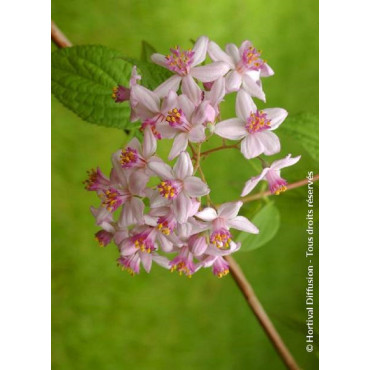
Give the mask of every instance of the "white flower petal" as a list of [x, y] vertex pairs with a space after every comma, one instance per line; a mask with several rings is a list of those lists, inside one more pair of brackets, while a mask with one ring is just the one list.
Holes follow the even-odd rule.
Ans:
[[145, 108], [151, 112], [155, 113], [159, 112], [160, 108], [160, 100], [159, 96], [155, 93], [144, 87], [140, 85], [136, 85], [131, 88], [131, 93], [134, 97], [135, 102], [139, 104], [142, 104]]
[[194, 53], [193, 57], [193, 61], [191, 65], [192, 67], [197, 65], [201, 63], [205, 60], [208, 46], [209, 39], [205, 36], [200, 36], [195, 43], [193, 48], [192, 50]]
[[230, 65], [230, 67], [235, 68], [235, 65], [233, 59], [218, 46], [215, 42], [211, 41], [210, 41], [208, 45], [208, 53], [210, 57], [213, 61], [221, 61], [226, 63]]
[[151, 55], [151, 60], [155, 63], [168, 69], [167, 62], [167, 60], [165, 56], [161, 54], [157, 53], [155, 53]]
[[260, 72], [261, 77], [268, 77], [274, 75], [274, 71], [272, 69], [269, 65], [265, 63], [261, 69], [261, 74]]
[[199, 178], [194, 176], [189, 176], [191, 177], [187, 177], [184, 181], [184, 189], [187, 194], [191, 197], [198, 197], [203, 196], [209, 193], [211, 191], [210, 190], [206, 184]]
[[151, 269], [152, 263], [152, 256], [149, 254], [145, 252], [144, 253], [140, 253], [140, 256], [142, 264], [146, 272], [149, 273]]
[[174, 177], [172, 169], [169, 165], [163, 162], [155, 161], [157, 162], [152, 162], [148, 163], [148, 167], [160, 178], [165, 180], [174, 179]]
[[240, 73], [236, 71], [231, 71], [230, 73], [226, 75], [225, 79], [226, 85], [226, 90], [229, 94], [231, 92], [238, 91], [239, 90], [242, 82], [242, 77]]
[[245, 185], [241, 194], [242, 198], [243, 197], [250, 193], [264, 177], [269, 169], [270, 168], [264, 168], [260, 175], [253, 177], [245, 183]]
[[284, 121], [288, 114], [288, 113], [285, 109], [279, 108], [266, 108], [268, 109], [263, 109], [263, 112], [266, 113], [268, 119], [271, 120], [271, 125], [270, 123], [271, 130], [274, 130], [279, 127], [282, 122]]
[[249, 134], [241, 143], [241, 151], [245, 158], [249, 159], [254, 158], [261, 154], [264, 150], [264, 146], [262, 144], [258, 139], [255, 134]]
[[188, 143], [188, 135], [185, 131], [184, 133], [181, 133], [176, 136], [173, 142], [173, 145], [169, 154], [168, 159], [171, 160], [175, 158], [182, 152], [186, 150]]
[[264, 147], [263, 153], [267, 155], [272, 155], [278, 153], [280, 150], [280, 141], [277, 135], [270, 131], [265, 131], [261, 132], [258, 132], [253, 135], [258, 136], [258, 140], [261, 142]]
[[226, 220], [229, 219], [235, 218], [237, 215], [240, 209], [243, 204], [241, 201], [237, 201], [239, 202], [230, 202], [222, 204], [218, 209], [218, 215]]
[[182, 224], [186, 222], [188, 218], [189, 213], [192, 207], [192, 204], [190, 199], [184, 192], [180, 192], [180, 193], [173, 201], [173, 210], [176, 218], [179, 223]]
[[231, 220], [226, 223], [228, 227], [247, 232], [255, 234], [259, 234], [259, 229], [251, 222], [245, 217], [243, 216], [238, 216]]
[[250, 96], [259, 98], [260, 99], [265, 102], [266, 101], [265, 96], [265, 95], [262, 89], [262, 85], [259, 79], [257, 80], [256, 80], [250, 76], [250, 73], [247, 73], [242, 76], [243, 82], [242, 86], [245, 90]]
[[239, 140], [246, 136], [247, 132], [245, 126], [245, 122], [240, 119], [241, 118], [233, 118], [223, 121], [222, 121], [216, 125], [215, 126], [215, 130], [214, 132], [221, 137], [233, 140]]
[[174, 172], [176, 178], [181, 180], [193, 174], [193, 169], [192, 160], [191, 162], [190, 156], [188, 152], [182, 152], [173, 168]]
[[144, 131], [143, 146], [143, 155], [145, 159], [146, 159], [153, 155], [155, 152], [157, 148], [157, 141], [150, 127], [148, 126], [147, 126]]
[[169, 91], [173, 90], [171, 91], [177, 92], [178, 89], [182, 78], [178, 75], [174, 75], [165, 81], [154, 90], [154, 94], [155, 93], [160, 97], [164, 97], [168, 95]]
[[234, 64], [237, 64], [240, 60], [241, 59], [239, 51], [236, 45], [232, 43], [228, 43], [230, 44], [227, 44], [225, 49], [227, 53], [228, 54], [230, 55], [234, 62]]
[[204, 141], [206, 137], [205, 134], [205, 127], [202, 125], [196, 125], [198, 126], [193, 126], [193, 127], [189, 132], [189, 136], [188, 134], [189, 141], [197, 143], [202, 142]]
[[293, 157], [292, 158], [290, 153], [288, 156], [280, 160], [274, 161], [271, 166], [271, 169], [278, 170], [279, 170], [286, 167], [291, 166], [298, 162], [300, 160], [301, 156]]
[[199, 105], [201, 101], [202, 96], [202, 92], [200, 88], [194, 80], [192, 76], [188, 75], [182, 79], [182, 91], [186, 96], [190, 98], [190, 99], [195, 105]]
[[190, 72], [192, 76], [196, 78], [202, 82], [212, 82], [223, 76], [228, 72], [230, 68], [229, 65], [223, 62], [216, 62], [203, 66], [201, 66], [192, 68], [191, 72]]
[[208, 221], [209, 222], [215, 220], [218, 216], [216, 210], [212, 208], [208, 207], [204, 209], [196, 214], [195, 216], [200, 219], [204, 221]]
[[237, 117], [244, 121], [248, 121], [247, 120], [251, 114], [257, 110], [257, 108], [252, 99], [248, 93], [242, 89], [237, 93], [236, 104], [236, 111]]

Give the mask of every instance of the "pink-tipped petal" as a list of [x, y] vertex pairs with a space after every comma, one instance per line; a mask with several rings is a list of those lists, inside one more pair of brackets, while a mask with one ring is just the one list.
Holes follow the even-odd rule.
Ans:
[[203, 196], [209, 193], [211, 191], [210, 190], [206, 184], [199, 178], [198, 177], [190, 176], [191, 177], [187, 177], [184, 181], [184, 189], [187, 194], [191, 197], [198, 197]]
[[177, 75], [174, 75], [157, 87], [154, 91], [159, 97], [163, 97], [167, 96], [170, 90], [172, 90], [176, 92], [179, 88], [179, 86], [181, 81], [181, 77]]
[[229, 65], [223, 62], [216, 62], [203, 66], [201, 66], [192, 68], [191, 72], [190, 72], [192, 76], [196, 78], [202, 82], [212, 82], [223, 76], [228, 72], [230, 68]]
[[240, 209], [243, 204], [241, 201], [237, 201], [239, 202], [231, 202], [225, 203], [223, 204], [219, 207], [218, 212], [219, 217], [221, 217], [225, 219], [231, 219], [236, 217]]
[[191, 65], [192, 67], [197, 65], [201, 63], [205, 60], [208, 46], [209, 39], [205, 36], [200, 36], [195, 43], [193, 48], [192, 50], [194, 53], [193, 57], [193, 61]]
[[217, 61], [221, 61], [227, 63], [230, 67], [234, 68], [235, 64], [232, 58], [219, 47], [215, 42], [211, 41], [210, 40], [208, 47], [208, 53], [211, 59], [216, 62]]
[[200, 88], [194, 80], [192, 76], [190, 75], [186, 75], [182, 80], [182, 91], [186, 96], [190, 98], [190, 99], [195, 105], [199, 105], [201, 101], [202, 96], [202, 92]]
[[271, 169], [278, 170], [279, 170], [286, 167], [291, 166], [298, 162], [300, 160], [301, 156], [293, 157], [292, 158], [290, 153], [288, 156], [280, 160], [274, 161], [271, 166]]
[[277, 135], [270, 131], [263, 131], [255, 134], [254, 135], [258, 136], [258, 140], [261, 142], [264, 147], [264, 149], [263, 153], [267, 155], [272, 155], [278, 153], [280, 150], [280, 141]]
[[169, 165], [163, 162], [150, 162], [148, 165], [148, 166], [156, 175], [162, 179], [166, 180], [170, 180], [175, 178], [174, 177], [172, 169]]
[[261, 77], [268, 77], [274, 75], [274, 71], [272, 69], [268, 64], [264, 63], [261, 69]]
[[240, 73], [236, 71], [231, 71], [230, 73], [226, 75], [225, 79], [226, 85], [226, 90], [229, 94], [231, 92], [238, 91], [239, 90], [242, 82], [242, 77]]
[[245, 122], [244, 122], [239, 118], [233, 118], [221, 122], [216, 125], [215, 128], [215, 133], [220, 136], [227, 139], [235, 140], [239, 140], [246, 136], [247, 132], [245, 126]]
[[168, 159], [171, 160], [175, 158], [182, 152], [186, 150], [188, 143], [188, 135], [185, 131], [185, 133], [181, 133], [176, 136], [174, 140], [173, 145], [169, 154]]
[[205, 141], [206, 137], [205, 132], [205, 127], [202, 125], [196, 125], [198, 126], [194, 126], [189, 133], [188, 137], [191, 142], [199, 143]]
[[251, 77], [250, 75], [250, 71], [249, 74], [244, 74], [242, 78], [243, 82], [242, 86], [249, 95], [258, 98], [264, 102], [266, 101], [264, 92], [263, 91], [262, 86], [259, 79], [257, 80]]
[[235, 44], [231, 43], [230, 43], [226, 45], [225, 49], [227, 53], [228, 54], [230, 55], [234, 63], [236, 64], [238, 63], [240, 59], [240, 55], [239, 50]]
[[170, 267], [168, 258], [155, 254], [154, 253], [152, 258], [154, 262], [155, 262], [162, 267], [169, 269]]
[[154, 154], [157, 148], [157, 141], [150, 127], [148, 126], [147, 126], [144, 131], [143, 148], [143, 154], [144, 158], [148, 158]]
[[264, 168], [260, 175], [253, 177], [245, 183], [245, 185], [241, 194], [242, 198], [243, 197], [250, 193], [264, 177], [269, 169], [270, 168]]
[[173, 168], [175, 176], [178, 179], [184, 179], [189, 176], [193, 175], [193, 166], [189, 153], [184, 151], [180, 155], [176, 163]]
[[226, 225], [232, 228], [250, 233], [257, 234], [259, 233], [259, 229], [251, 222], [245, 217], [243, 216], [238, 216], [233, 219], [228, 221]]
[[212, 208], [208, 207], [204, 209], [196, 214], [195, 216], [201, 220], [209, 222], [214, 220], [218, 217], [217, 212]]
[[282, 122], [284, 121], [288, 114], [288, 113], [285, 109], [279, 108], [266, 108], [268, 109], [263, 109], [263, 112], [266, 113], [267, 117], [271, 122], [270, 121], [270, 126], [271, 130], [274, 130], [279, 127]]
[[249, 159], [254, 158], [261, 154], [264, 150], [264, 146], [262, 144], [258, 139], [255, 134], [249, 134], [241, 143], [241, 151], [245, 158]]
[[131, 88], [131, 94], [135, 94], [135, 99], [138, 100], [139, 104], [142, 104], [145, 108], [151, 112], [159, 112], [160, 100], [158, 96], [158, 95], [146, 88], [140, 85], [136, 85]]
[[245, 91], [244, 90], [240, 90], [237, 94], [236, 103], [236, 111], [237, 117], [244, 121], [248, 121], [247, 120], [251, 114], [257, 110], [257, 108], [249, 94]]
[[179, 223], [182, 224], [186, 222], [188, 218], [189, 212], [192, 208], [192, 204], [190, 198], [183, 192], [181, 192], [173, 201], [173, 210], [176, 218]]
[[157, 53], [155, 53], [151, 55], [151, 60], [155, 63], [168, 69], [167, 64], [167, 60], [165, 56], [161, 54]]
[[145, 252], [144, 253], [140, 253], [141, 260], [143, 267], [147, 273], [149, 273], [151, 269], [152, 263], [152, 256], [149, 254]]

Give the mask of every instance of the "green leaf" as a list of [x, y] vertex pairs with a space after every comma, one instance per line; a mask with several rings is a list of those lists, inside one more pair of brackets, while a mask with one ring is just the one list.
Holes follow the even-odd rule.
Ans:
[[276, 234], [280, 226], [280, 214], [277, 208], [272, 201], [262, 208], [260, 212], [251, 219], [252, 223], [256, 225], [259, 229], [259, 234], [240, 233], [235, 240], [242, 243], [241, 251], [250, 251], [261, 247], [272, 239]]
[[141, 61], [133, 58], [125, 58], [125, 60], [134, 65], [138, 66], [138, 73], [142, 76], [141, 84], [151, 90], [153, 90], [157, 87], [163, 82], [169, 78], [173, 75], [170, 71], [165, 68], [158, 65], [152, 62]]
[[279, 128], [280, 132], [285, 133], [298, 141], [302, 146], [310, 155], [314, 160], [319, 161], [319, 119], [318, 115], [310, 113], [302, 113], [288, 118]]
[[102, 46], [89, 45], [85, 46], [77, 46], [61, 49], [52, 53], [51, 62], [52, 69], [51, 78], [51, 86], [52, 92], [64, 105], [86, 121], [92, 123], [110, 127], [115, 127], [123, 129], [129, 126], [130, 109], [128, 103], [115, 103], [112, 97], [112, 89], [118, 85], [129, 86], [129, 81], [131, 74], [132, 66], [129, 62], [124, 60], [120, 52]]
[[141, 60], [147, 62], [151, 62], [151, 55], [157, 52], [155, 48], [147, 42], [143, 40], [142, 43]]

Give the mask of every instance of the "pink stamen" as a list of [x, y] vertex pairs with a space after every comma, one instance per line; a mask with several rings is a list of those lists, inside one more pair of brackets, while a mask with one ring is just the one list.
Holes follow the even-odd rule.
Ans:
[[262, 111], [257, 110], [256, 112], [252, 113], [251, 114], [248, 118], [246, 124], [246, 128], [249, 133], [251, 133], [260, 132], [270, 128], [271, 120], [267, 119], [267, 114]]
[[130, 147], [126, 147], [128, 148], [122, 150], [120, 156], [120, 161], [122, 168], [134, 168], [143, 167], [145, 164], [145, 160], [138, 154], [137, 150], [134, 149]]
[[173, 199], [177, 197], [180, 192], [182, 187], [180, 183], [178, 181], [170, 180], [164, 180], [166, 181], [162, 181], [158, 186], [158, 189], [161, 196], [168, 199]]
[[190, 70], [191, 65], [193, 61], [194, 53], [191, 49], [187, 50], [183, 50], [177, 46], [173, 49], [170, 49], [171, 52], [172, 53], [166, 56], [166, 62], [168, 69], [182, 76], [184, 76], [188, 74]]

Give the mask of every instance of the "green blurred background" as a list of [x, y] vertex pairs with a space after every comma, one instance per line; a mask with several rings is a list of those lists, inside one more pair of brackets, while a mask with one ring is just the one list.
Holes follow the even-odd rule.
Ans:
[[[98, 247], [93, 237], [97, 230], [88, 207], [99, 204], [94, 194], [85, 191], [82, 184], [88, 169], [99, 166], [107, 173], [110, 168], [110, 155], [127, 141], [121, 131], [87, 124], [66, 109], [53, 96], [52, 108], [52, 368], [60, 369], [284, 369], [283, 364], [244, 300], [231, 277], [216, 279], [209, 269], [198, 272], [192, 279], [186, 279], [154, 265], [150, 276], [144, 272], [133, 278], [116, 267], [117, 249], [112, 245], [104, 249]], [[252, 40], [275, 71], [275, 76], [263, 80], [268, 107], [284, 107], [292, 115], [301, 112], [318, 113], [318, 1], [266, 0], [227, 1], [215, 0], [211, 2], [185, 1], [144, 1], [80, 0], [72, 1], [52, 0], [52, 18], [74, 44], [102, 44], [121, 51], [125, 55], [140, 57], [141, 40], [146, 40], [164, 54], [173, 45], [191, 46], [189, 40], [204, 34], [223, 46], [229, 41], [237, 44], [246, 39]], [[315, 312], [315, 349], [312, 354], [305, 351], [306, 320], [305, 297], [307, 262], [304, 254], [306, 246], [306, 188], [302, 187], [274, 198], [281, 215], [281, 226], [274, 239], [259, 249], [234, 255], [242, 267], [261, 301], [300, 366], [305, 369], [318, 369], [318, 311]], [[247, 178], [257, 173], [236, 150], [217, 152], [205, 162], [204, 169], [216, 203], [236, 199]], [[318, 165], [295, 139], [281, 135], [282, 150], [279, 156], [302, 154], [301, 162], [284, 172], [284, 177], [292, 182], [305, 178], [309, 170], [318, 173]], [[243, 213], [251, 218], [262, 203], [253, 202], [243, 208]], [[232, 97], [224, 105], [223, 118], [234, 116]], [[318, 272], [318, 247], [316, 243], [315, 268]], [[318, 203], [316, 186], [316, 207]]]

